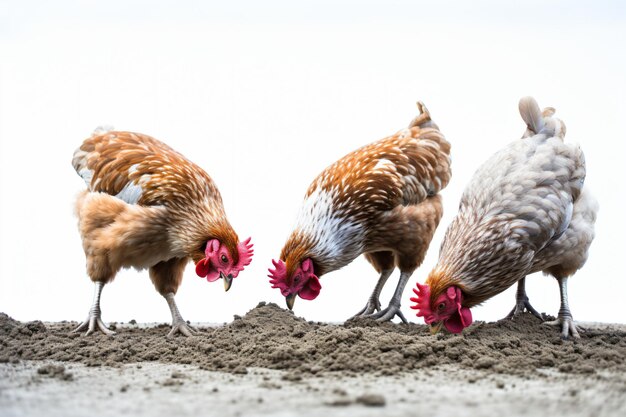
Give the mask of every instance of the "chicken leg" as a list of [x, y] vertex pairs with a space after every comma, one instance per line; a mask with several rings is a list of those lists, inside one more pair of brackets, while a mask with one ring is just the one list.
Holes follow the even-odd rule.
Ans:
[[189, 337], [197, 333], [197, 330], [192, 327], [185, 322], [180, 313], [178, 309], [175, 300], [175, 294], [171, 292], [164, 295], [170, 309], [172, 317], [172, 328], [166, 337], [173, 337], [176, 333], [180, 333], [184, 335]]
[[535, 309], [531, 305], [525, 291], [525, 278], [523, 278], [518, 281], [518, 284], [516, 294], [516, 305], [511, 311], [504, 319], [511, 319], [517, 316], [522, 313], [526, 310], [531, 313], [536, 317], [543, 321], [543, 316]]
[[87, 329], [85, 336], [89, 335], [95, 332], [96, 328], [107, 335], [111, 335], [116, 334], [105, 325], [101, 319], [100, 299], [102, 290], [105, 284], [104, 282], [96, 281], [95, 284], [94, 296], [92, 306], [89, 312], [87, 319], [76, 328], [72, 332], [81, 332]]
[[382, 270], [380, 277], [372, 293], [367, 302], [365, 307], [349, 319], [350, 320], [369, 315], [373, 313], [381, 311], [381, 304], [379, 298], [381, 292], [387, 280], [392, 273], [393, 272], [393, 268], [390, 269]]
[[561, 335], [561, 339], [568, 339], [569, 335], [578, 340], [580, 337], [578, 330], [573, 320], [573, 317], [570, 311], [568, 303], [567, 286], [567, 278], [557, 278], [560, 290], [561, 304], [558, 314], [558, 319], [544, 323], [548, 325], [558, 326], [560, 325], [562, 330]]
[[364, 316], [365, 317], [376, 319], [378, 321], [390, 321], [394, 316], [398, 316], [401, 319], [403, 323], [407, 324], [408, 322], [404, 316], [400, 309], [401, 303], [401, 298], [407, 283], [413, 272], [401, 272], [400, 278], [394, 294], [389, 303], [388, 307], [376, 313], [374, 313]]
[[179, 311], [175, 301], [175, 294], [182, 281], [184, 268], [188, 262], [188, 258], [173, 258], [169, 260], [161, 262], [151, 267], [149, 271], [150, 277], [158, 292], [164, 297], [168, 304], [172, 318], [172, 328], [166, 337], [172, 337], [179, 332], [185, 336], [192, 336], [196, 331], [184, 321]]

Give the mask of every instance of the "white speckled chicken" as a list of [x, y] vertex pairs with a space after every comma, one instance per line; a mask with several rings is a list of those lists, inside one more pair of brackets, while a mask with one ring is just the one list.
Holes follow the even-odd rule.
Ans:
[[112, 131], [97, 131], [75, 151], [72, 163], [77, 172], [84, 180], [88, 188], [79, 195], [76, 204], [79, 227], [87, 262], [87, 273], [95, 285], [94, 301], [87, 319], [75, 331], [87, 330], [87, 334], [99, 330], [106, 334], [113, 334], [101, 320], [100, 297], [104, 285], [112, 281], [121, 268], [149, 269], [150, 277], [158, 292], [166, 299], [172, 315], [172, 329], [168, 336], [178, 333], [190, 336], [194, 331], [183, 319], [173, 298], [182, 280], [184, 268], [191, 259], [196, 263], [196, 273], [210, 282], [223, 279], [226, 291], [230, 288], [232, 281], [251, 261], [253, 250], [248, 240], [241, 242], [226, 217], [220, 193], [212, 180], [205, 171], [162, 142], [140, 133]]
[[[273, 261], [274, 269], [270, 271], [270, 282], [285, 296], [288, 307], [292, 308], [296, 296], [308, 300], [316, 299], [321, 289], [318, 277], [346, 266], [362, 253], [381, 276], [366, 305], [356, 316], [368, 316], [382, 321], [391, 319], [397, 315], [406, 322], [400, 308], [401, 297], [409, 277], [422, 262], [442, 214], [441, 198], [437, 193], [447, 185], [450, 179], [450, 146], [422, 103], [418, 103], [420, 114], [405, 128], [393, 135], [363, 147], [347, 155], [323, 171], [313, 182], [307, 192], [294, 229], [284, 246], [278, 261]], [[400, 279], [389, 306], [381, 311], [379, 296], [384, 284], [397, 266], [401, 270]]]
[[579, 336], [568, 305], [566, 279], [583, 266], [587, 259], [590, 245], [594, 237], [594, 225], [598, 208], [597, 202], [583, 186], [586, 173], [584, 157], [580, 146], [564, 142], [565, 125], [554, 116], [554, 108], [546, 108], [542, 113], [534, 98], [527, 97], [520, 100], [520, 114], [528, 127], [522, 138], [513, 142], [494, 155], [477, 170], [463, 194], [458, 214], [447, 230], [437, 264], [423, 286], [418, 282], [413, 306], [435, 333], [443, 324], [450, 332], [459, 332], [472, 322], [471, 307], [481, 303], [517, 283], [518, 287], [515, 307], [508, 316], [519, 314], [526, 309], [541, 318], [529, 302], [524, 289], [525, 276], [538, 270], [556, 278], [560, 286], [561, 304], [557, 320], [551, 324], [561, 325], [562, 338]]

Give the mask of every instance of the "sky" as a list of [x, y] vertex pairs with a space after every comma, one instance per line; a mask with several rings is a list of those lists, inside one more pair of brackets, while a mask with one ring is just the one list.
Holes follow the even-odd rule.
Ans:
[[[626, 278], [620, 262], [626, 248], [625, 193], [626, 115], [626, 5], [622, 2], [524, 1], [440, 1], [232, 1], [32, 1], [0, 0], [0, 310], [19, 320], [84, 320], [91, 304], [93, 285], [85, 273], [85, 260], [72, 207], [84, 183], [71, 166], [72, 153], [98, 125], [145, 133], [165, 142], [205, 169], [219, 186], [230, 222], [243, 239], [251, 235], [256, 249], [252, 264], [236, 278], [228, 294], [220, 283], [206, 283], [189, 265], [176, 298], [183, 318], [196, 322], [227, 322], [265, 300], [284, 306], [284, 298], [268, 284], [267, 271], [289, 234], [308, 184], [327, 166], [350, 151], [403, 129], [417, 113], [415, 101], [422, 100], [452, 146], [452, 181], [442, 193], [445, 213], [423, 264], [412, 276], [402, 299], [402, 310], [410, 321], [421, 322], [409, 308], [412, 286], [423, 281], [436, 263], [444, 232], [457, 210], [460, 195], [476, 168], [494, 152], [521, 136], [525, 128], [516, 106], [521, 96], [533, 95], [541, 106], [553, 106], [567, 126], [566, 141], [581, 143], [587, 159], [587, 185], [601, 205], [588, 263], [569, 280], [569, 302], [576, 321], [626, 322], [621, 300], [626, 292]], [[295, 313], [309, 320], [339, 322], [361, 310], [379, 277], [362, 256], [343, 269], [321, 277], [322, 293], [315, 301], [296, 300]], [[146, 271], [124, 270], [103, 290], [101, 307], [104, 321], [170, 322], [167, 302], [155, 291]], [[556, 280], [536, 274], [527, 279], [527, 293], [535, 309], [555, 315], [560, 305]], [[474, 320], [499, 320], [513, 308], [515, 287], [473, 309]], [[381, 302], [386, 305], [397, 283], [397, 270], [382, 293]]]

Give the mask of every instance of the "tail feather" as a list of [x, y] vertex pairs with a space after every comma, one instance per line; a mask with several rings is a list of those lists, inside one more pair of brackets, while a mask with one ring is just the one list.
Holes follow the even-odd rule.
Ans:
[[430, 127], [438, 129], [438, 127], [432, 120], [429, 112], [423, 102], [419, 101], [418, 100], [417, 105], [420, 114], [413, 119], [410, 123], [408, 127], [409, 128], [417, 127], [424, 128]]
[[527, 129], [522, 138], [533, 136], [541, 133], [551, 137], [560, 137], [563, 141], [566, 131], [566, 126], [562, 121], [554, 116], [556, 110], [552, 107], [546, 107], [542, 112], [535, 99], [529, 96], [520, 99], [519, 106], [519, 110], [522, 118], [527, 125]]
[[96, 128], [92, 133], [92, 137], [102, 135], [106, 133], [114, 130], [114, 127], [111, 125], [101, 125], [97, 127]]
[[538, 134], [544, 127], [545, 125], [542, 113], [537, 102], [534, 98], [527, 96], [520, 99], [519, 104], [519, 108], [520, 114], [522, 118], [526, 124], [528, 129], [532, 135]]

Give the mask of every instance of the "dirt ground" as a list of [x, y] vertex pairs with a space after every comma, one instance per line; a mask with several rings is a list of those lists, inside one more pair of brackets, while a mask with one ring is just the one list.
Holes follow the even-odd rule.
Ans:
[[146, 327], [135, 323], [116, 324], [116, 336], [93, 335], [88, 337], [69, 333], [78, 323], [21, 323], [0, 312], [0, 416], [164, 415], [223, 416], [265, 415], [270, 416], [313, 415], [364, 416], [385, 414], [389, 416], [450, 415], [562, 415], [599, 416], [626, 415], [626, 332], [623, 326], [588, 326], [578, 341], [562, 341], [556, 328], [543, 325], [531, 314], [493, 323], [476, 323], [459, 335], [441, 333], [432, 337], [425, 326], [360, 321], [339, 325], [308, 322], [275, 305], [262, 303], [242, 317], [236, 316], [232, 323], [215, 328], [201, 326], [196, 337], [167, 339], [168, 325]]

